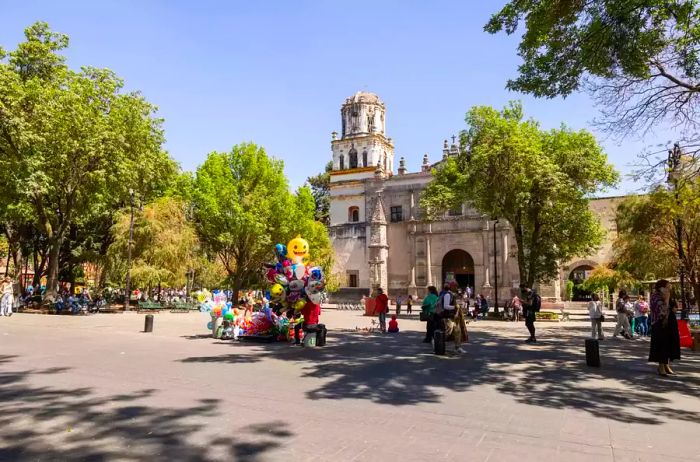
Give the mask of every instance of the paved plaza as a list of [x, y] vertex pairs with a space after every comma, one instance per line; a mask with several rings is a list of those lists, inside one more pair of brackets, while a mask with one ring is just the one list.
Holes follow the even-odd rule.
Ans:
[[144, 316], [134, 313], [85, 316], [53, 316], [22, 314], [0, 319], [0, 461], [86, 460], [91, 461], [230, 460], [253, 461], [282, 460], [460, 461], [553, 460], [571, 461], [700, 460], [700, 354], [686, 350], [675, 377], [657, 377], [645, 359], [648, 341], [606, 340], [601, 346], [603, 368], [592, 369], [585, 366], [583, 343], [589, 332], [587, 322], [539, 323], [539, 344], [524, 345], [525, 331], [523, 324], [481, 321], [470, 325], [470, 341], [463, 356], [435, 357], [421, 341], [423, 324], [415, 320], [400, 320], [400, 335], [367, 334], [354, 330], [371, 324], [357, 312], [324, 310], [322, 318], [330, 328], [327, 348], [306, 349], [280, 344], [244, 344], [214, 340], [206, 334], [207, 315], [157, 313], [154, 333], [142, 333]]

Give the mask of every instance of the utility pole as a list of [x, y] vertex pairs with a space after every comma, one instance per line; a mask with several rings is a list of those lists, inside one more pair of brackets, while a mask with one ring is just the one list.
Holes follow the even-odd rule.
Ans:
[[[676, 234], [676, 241], [678, 257], [678, 270], [679, 274], [681, 295], [680, 299], [682, 305], [681, 312], [681, 319], [687, 319], [688, 309], [687, 295], [685, 288], [685, 253], [683, 245], [683, 223], [680, 212], [678, 210], [674, 223]], [[682, 151], [678, 143], [675, 143], [673, 149], [668, 151], [668, 165], [669, 169], [668, 182], [673, 185], [676, 202], [677, 206], [680, 210], [679, 185]]]
[[493, 227], [493, 240], [494, 262], [494, 306], [496, 316], [498, 313], [498, 275], [497, 252], [497, 240], [496, 229], [499, 219], [495, 219]]

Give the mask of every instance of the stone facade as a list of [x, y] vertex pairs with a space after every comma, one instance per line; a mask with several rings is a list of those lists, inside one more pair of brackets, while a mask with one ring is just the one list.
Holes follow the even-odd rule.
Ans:
[[[422, 296], [430, 285], [440, 286], [448, 280], [454, 280], [462, 287], [469, 285], [478, 292], [493, 298], [496, 284], [500, 303], [510, 297], [512, 288], [519, 286], [515, 239], [507, 222], [490, 219], [466, 205], [430, 222], [424, 221], [418, 202], [422, 191], [431, 179], [431, 169], [438, 163], [431, 163], [428, 155], [424, 155], [421, 172], [408, 173], [403, 158], [399, 162], [398, 174], [393, 174], [394, 150], [390, 139], [385, 136], [385, 105], [375, 94], [359, 92], [346, 100], [341, 109], [342, 130], [340, 137], [334, 132], [332, 138], [333, 165], [330, 188], [331, 199], [329, 232], [336, 256], [334, 273], [341, 277], [341, 289], [334, 297], [354, 299], [361, 293], [368, 295], [374, 288], [383, 287], [393, 297], [400, 295]], [[577, 259], [563, 265], [560, 279], [541, 289], [543, 296], [559, 299], [561, 285], [581, 262], [594, 266], [609, 260], [611, 248], [609, 239], [598, 253], [585, 259]], [[614, 234], [614, 209], [619, 199], [592, 200], [591, 206], [602, 218], [610, 236]], [[459, 149], [454, 139], [450, 145], [447, 140], [443, 143], [442, 158], [457, 154]]]

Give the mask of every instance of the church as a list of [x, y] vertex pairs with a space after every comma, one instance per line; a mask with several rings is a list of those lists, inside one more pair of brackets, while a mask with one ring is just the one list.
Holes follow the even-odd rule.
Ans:
[[[407, 172], [404, 157], [400, 158], [395, 171], [394, 143], [386, 131], [386, 106], [375, 93], [359, 92], [345, 100], [341, 108], [341, 133], [333, 132], [331, 142], [333, 166], [330, 176], [330, 221], [329, 232], [336, 258], [333, 273], [340, 279], [340, 291], [333, 297], [340, 301], [356, 301], [381, 286], [393, 298], [400, 295], [422, 297], [430, 285], [441, 286], [444, 282], [455, 281], [462, 289], [467, 286], [492, 299], [497, 295], [500, 304], [511, 297], [512, 289], [519, 286], [514, 234], [506, 221], [488, 218], [465, 204], [460, 208], [450, 210], [437, 220], [426, 221], [419, 205], [420, 193], [432, 179], [431, 172], [442, 160], [460, 151], [453, 136], [451, 144], [445, 139], [440, 157], [435, 162], [425, 153], [419, 172]], [[538, 287], [542, 296], [552, 300], [561, 300], [566, 280], [570, 279], [579, 282], [595, 267], [610, 261], [615, 230], [615, 210], [623, 197], [593, 199], [590, 204], [607, 231], [607, 238], [597, 253], [562, 265], [559, 278], [546, 286]]]

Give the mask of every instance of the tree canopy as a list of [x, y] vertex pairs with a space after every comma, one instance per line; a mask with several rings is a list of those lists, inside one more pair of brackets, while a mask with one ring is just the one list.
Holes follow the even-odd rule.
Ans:
[[279, 242], [285, 243], [297, 234], [301, 234], [309, 241], [312, 259], [320, 263], [330, 258], [330, 243], [323, 225], [315, 221], [315, 202], [309, 188], [302, 188], [295, 194], [290, 193], [281, 161], [268, 157], [264, 149], [252, 143], [244, 143], [233, 147], [230, 152], [213, 152], [199, 168], [194, 181], [193, 201], [196, 226], [205, 249], [218, 256], [224, 267], [234, 289], [257, 286], [262, 283], [261, 263], [271, 260], [273, 246]]
[[51, 298], [57, 287], [61, 249], [74, 228], [108, 230], [109, 226], [90, 226], [90, 222], [103, 220], [127, 200], [130, 187], [144, 201], [161, 194], [178, 167], [161, 148], [164, 139], [160, 119], [155, 117], [155, 109], [141, 94], [123, 92], [124, 82], [110, 70], [84, 67], [79, 72], [68, 68], [60, 52], [68, 46], [68, 36], [51, 31], [46, 23], [38, 22], [25, 30], [25, 41], [9, 54], [0, 53], [4, 59], [0, 63], [0, 193], [6, 229], [15, 229], [24, 223], [29, 223], [46, 236], [48, 271], [47, 293]]
[[461, 145], [467, 147], [456, 157], [451, 157], [433, 172], [434, 178], [423, 193], [421, 204], [432, 218], [466, 201], [488, 218], [505, 218], [513, 229], [517, 245], [517, 257], [521, 282], [530, 285], [556, 277], [559, 263], [577, 255], [590, 254], [601, 241], [603, 234], [600, 224], [588, 207], [588, 197], [601, 188], [615, 184], [619, 177], [602, 149], [591, 134], [585, 131], [573, 131], [564, 126], [558, 129], [545, 131], [534, 120], [524, 120], [521, 103], [513, 102], [500, 111], [487, 106], [475, 106], [466, 115], [467, 128], [461, 135]]
[[[640, 280], [647, 280], [670, 277], [676, 275], [681, 265], [696, 294], [700, 294], [700, 279], [698, 273], [700, 268], [700, 186], [695, 182], [688, 182], [678, 189], [678, 194], [662, 186], [656, 188], [648, 195], [630, 198], [621, 204], [617, 212], [618, 236], [614, 244], [616, 263], [618, 267], [628, 271]], [[683, 248], [683, 258], [679, 258], [676, 223], [678, 219], [682, 220], [681, 244]]]
[[590, 89], [603, 110], [603, 122], [608, 129], [623, 134], [650, 127], [664, 121], [697, 127], [700, 103], [700, 5], [697, 0], [598, 0], [584, 1], [540, 0], [511, 0], [485, 25], [486, 32], [514, 34], [522, 25], [525, 29], [519, 44], [518, 53], [522, 60], [517, 77], [507, 83], [508, 88], [542, 97], [568, 96], [582, 88]]
[[307, 182], [311, 188], [312, 193], [315, 201], [315, 216], [317, 220], [327, 226], [330, 224], [330, 173], [332, 170], [333, 164], [330, 160], [325, 167], [324, 172], [320, 173], [317, 175], [307, 178]]
[[[145, 287], [163, 285], [170, 287], [185, 285], [188, 272], [196, 267], [199, 253], [199, 242], [193, 224], [187, 220], [186, 214], [187, 204], [178, 198], [163, 197], [135, 211], [133, 234], [131, 279], [136, 287]], [[123, 281], [126, 271], [130, 221], [130, 210], [126, 209], [120, 212], [112, 229], [113, 241], [108, 253], [110, 277], [115, 281]]]

